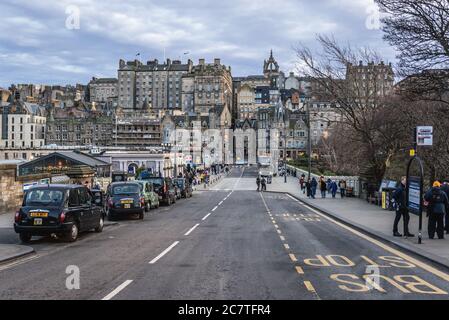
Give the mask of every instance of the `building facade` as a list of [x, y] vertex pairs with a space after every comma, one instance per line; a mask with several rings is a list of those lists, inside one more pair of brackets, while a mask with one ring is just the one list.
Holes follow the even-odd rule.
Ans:
[[208, 114], [210, 109], [218, 105], [232, 105], [232, 81], [231, 68], [221, 64], [220, 59], [214, 59], [214, 63], [206, 63], [204, 59], [200, 59], [198, 65], [194, 66], [190, 75], [188, 76], [194, 78], [194, 112], [204, 114]]
[[90, 102], [96, 102], [100, 103], [101, 102], [105, 103], [118, 96], [118, 80], [114, 78], [93, 78], [89, 83], [88, 88], [89, 86], [89, 96]]
[[47, 121], [47, 136], [46, 145], [69, 146], [111, 146], [113, 141], [111, 133], [114, 127], [114, 122], [112, 116], [95, 110], [89, 109], [83, 105], [69, 108], [53, 108], [49, 111], [49, 115]]
[[172, 61], [168, 58], [166, 62], [161, 63], [156, 59], [143, 64], [138, 60], [125, 62], [124, 60], [120, 60], [118, 74], [118, 103], [121, 108], [137, 110], [146, 109], [148, 105], [156, 109], [166, 109], [170, 110], [177, 109], [182, 109], [182, 76], [188, 74], [192, 68], [192, 63], [189, 59], [187, 65], [178, 60]]
[[19, 101], [14, 101], [16, 102], [0, 107], [1, 113], [0, 130], [1, 134], [0, 138], [0, 147], [5, 149], [14, 148], [26, 149], [29, 148], [38, 148], [43, 146], [45, 142], [46, 126], [46, 112], [44, 108], [35, 104]]

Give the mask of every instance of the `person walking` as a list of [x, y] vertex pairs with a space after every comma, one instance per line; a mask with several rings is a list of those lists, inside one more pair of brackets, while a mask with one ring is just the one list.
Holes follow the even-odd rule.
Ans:
[[393, 193], [393, 198], [396, 202], [397, 206], [396, 207], [396, 214], [393, 227], [393, 237], [402, 237], [398, 230], [398, 225], [402, 216], [404, 225], [404, 235], [407, 237], [414, 237], [414, 235], [410, 233], [408, 228], [410, 217], [406, 202], [406, 177], [402, 177], [400, 185]]
[[324, 178], [325, 177], [320, 177], [320, 186], [321, 196], [323, 199], [326, 198], [327, 186], [326, 182]]
[[316, 192], [318, 185], [318, 183], [316, 179], [314, 178], [312, 178], [311, 185], [311, 195], [312, 199], [315, 199]]
[[336, 182], [334, 181], [333, 180], [330, 184], [330, 189], [332, 196], [332, 198], [336, 199], [336, 195], [338, 188], [338, 186]]
[[435, 233], [436, 232], [439, 239], [444, 239], [444, 218], [448, 210], [449, 206], [449, 202], [448, 198], [446, 194], [441, 188], [441, 184], [439, 181], [435, 181], [432, 188], [428, 190], [424, 198], [428, 203], [428, 233], [430, 239], [434, 239]]
[[257, 188], [258, 193], [260, 190], [261, 180], [259, 175], [256, 180]]
[[[444, 180], [443, 185], [441, 188], [442, 192], [443, 190], [447, 196], [449, 200], [449, 180]], [[446, 234], [449, 234], [449, 210], [447, 210], [445, 216], [445, 228]]]
[[341, 196], [341, 198], [344, 198], [346, 195], [346, 181], [344, 180], [340, 180], [339, 185]]
[[263, 177], [262, 176], [261, 183], [262, 191], [266, 191], [267, 190], [266, 187], [266, 179]]
[[300, 176], [302, 177], [299, 179], [300, 189], [303, 194], [305, 193], [305, 186], [304, 183], [305, 183], [304, 179], [305, 181], [304, 177]]
[[306, 194], [307, 198], [311, 198], [312, 191], [311, 190], [311, 183], [310, 179], [308, 180], [307, 180], [306, 184], [305, 182]]

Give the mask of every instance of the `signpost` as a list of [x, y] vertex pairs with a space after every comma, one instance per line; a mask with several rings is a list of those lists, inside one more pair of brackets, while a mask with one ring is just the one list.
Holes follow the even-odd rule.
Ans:
[[419, 146], [432, 146], [433, 144], [433, 127], [431, 126], [418, 126], [416, 129], [416, 145]]
[[[418, 126], [415, 130], [415, 137], [414, 148], [410, 152], [411, 159], [410, 160], [407, 167], [407, 181], [406, 192], [407, 206], [410, 212], [419, 216], [419, 228], [418, 243], [421, 244], [422, 242], [423, 204], [423, 197], [424, 189], [423, 191], [424, 173], [423, 162], [417, 154], [417, 146], [423, 146], [428, 147], [433, 145], [433, 126]], [[416, 160], [419, 170], [419, 177], [414, 176], [410, 177], [410, 170], [412, 165]]]

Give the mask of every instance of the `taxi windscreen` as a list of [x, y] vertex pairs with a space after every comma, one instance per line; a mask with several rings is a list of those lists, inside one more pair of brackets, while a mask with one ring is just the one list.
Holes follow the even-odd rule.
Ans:
[[59, 206], [62, 204], [64, 197], [63, 191], [59, 190], [44, 189], [40, 190], [32, 190], [27, 193], [25, 200], [25, 206]]
[[112, 190], [112, 194], [115, 195], [127, 195], [136, 194], [140, 193], [140, 185], [138, 184], [128, 184], [126, 185], [118, 185], [113, 187]]

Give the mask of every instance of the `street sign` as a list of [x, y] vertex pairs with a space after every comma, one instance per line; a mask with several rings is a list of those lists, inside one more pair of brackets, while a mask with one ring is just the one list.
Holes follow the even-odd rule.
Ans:
[[417, 146], [432, 146], [433, 144], [433, 127], [431, 126], [418, 126], [416, 130], [417, 134], [416, 135], [417, 142], [416, 140]]
[[409, 211], [414, 214], [418, 215], [420, 214], [421, 204], [421, 179], [418, 177], [409, 177], [409, 182], [408, 203]]

